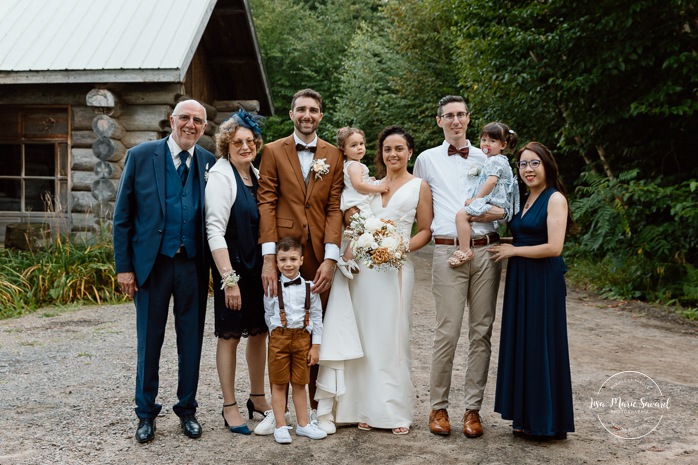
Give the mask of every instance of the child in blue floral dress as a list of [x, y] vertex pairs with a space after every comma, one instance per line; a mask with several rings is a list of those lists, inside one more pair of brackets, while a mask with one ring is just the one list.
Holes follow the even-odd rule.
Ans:
[[449, 259], [449, 265], [453, 268], [458, 267], [473, 259], [474, 254], [470, 246], [471, 238], [471, 225], [472, 219], [489, 211], [493, 205], [504, 209], [506, 213], [506, 220], [509, 221], [519, 210], [519, 198], [518, 184], [507, 159], [501, 152], [506, 148], [513, 151], [519, 137], [507, 125], [497, 122], [492, 122], [483, 127], [480, 136], [480, 148], [488, 157], [481, 169], [477, 186], [473, 193], [473, 197], [465, 201], [465, 208], [456, 214], [456, 224], [459, 247]]

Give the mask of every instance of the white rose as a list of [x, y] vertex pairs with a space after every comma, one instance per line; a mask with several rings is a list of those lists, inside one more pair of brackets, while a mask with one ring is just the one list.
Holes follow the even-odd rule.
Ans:
[[384, 224], [380, 219], [373, 217], [369, 217], [365, 222], [365, 230], [371, 232], [375, 232], [380, 230], [383, 228]]
[[371, 233], [366, 232], [357, 239], [356, 243], [356, 247], [363, 249], [377, 248], [377, 245]]
[[399, 245], [399, 241], [393, 237], [386, 237], [382, 240], [381, 245], [382, 247], [386, 247], [387, 249], [390, 253], [394, 253], [397, 249]]
[[468, 173], [469, 176], [474, 177], [479, 176], [480, 172], [480, 168], [478, 167], [474, 167], [470, 169]]

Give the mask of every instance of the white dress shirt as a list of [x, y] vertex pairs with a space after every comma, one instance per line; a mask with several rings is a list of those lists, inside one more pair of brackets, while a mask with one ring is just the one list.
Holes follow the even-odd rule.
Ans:
[[[432, 192], [434, 216], [431, 227], [433, 236], [457, 237], [455, 218], [456, 213], [464, 208], [464, 201], [474, 196], [473, 191], [478, 183], [479, 172], [486, 159], [486, 155], [478, 148], [473, 146], [468, 141], [469, 153], [467, 160], [458, 155], [448, 156], [449, 143], [445, 141], [441, 145], [422, 152], [416, 159], [413, 172], [415, 176], [424, 179], [429, 185]], [[481, 223], [472, 222], [473, 236], [479, 236], [494, 232], [496, 229], [493, 222]]]
[[[179, 154], [182, 150], [170, 135], [167, 140], [167, 144], [176, 170], [178, 169], [181, 163], [180, 159]], [[187, 167], [190, 168], [194, 156], [195, 148], [193, 145], [188, 151], [189, 155], [186, 162]]]
[[[298, 151], [299, 160], [301, 167], [304, 180], [309, 178], [308, 177], [314, 157], [314, 153], [308, 150], [304, 150], [302, 151]], [[317, 147], [317, 140], [318, 142], [317, 134], [314, 139], [314, 140], [307, 144], [298, 138], [294, 130], [294, 136], [295, 144], [300, 144], [304, 145], [308, 147]]]
[[[305, 315], [306, 281], [301, 277], [301, 284], [296, 285], [284, 286], [285, 282], [292, 281], [281, 274], [281, 283], [278, 291], [283, 293], [284, 308], [286, 316], [287, 328], [304, 328]], [[312, 344], [321, 344], [323, 327], [322, 322], [322, 310], [319, 294], [310, 292], [310, 313], [309, 324], [306, 330], [312, 334]], [[284, 327], [281, 323], [278, 297], [270, 297], [265, 294], [264, 299], [265, 319], [270, 332], [279, 327]], [[295, 279], [301, 275], [299, 274], [292, 279]], [[314, 283], [310, 283], [311, 290]]]

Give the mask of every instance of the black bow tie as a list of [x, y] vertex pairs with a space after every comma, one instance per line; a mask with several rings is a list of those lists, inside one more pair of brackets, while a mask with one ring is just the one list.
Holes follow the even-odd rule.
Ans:
[[293, 285], [300, 285], [301, 283], [301, 278], [300, 276], [294, 279], [283, 283], [284, 287], [285, 287]]
[[448, 155], [450, 156], [458, 154], [459, 155], [463, 158], [467, 160], [469, 152], [469, 148], [468, 146], [458, 149], [454, 146], [453, 145], [449, 145], [448, 151]]
[[316, 147], [314, 146], [308, 146], [298, 143], [297, 142], [296, 147], [297, 152], [304, 151], [308, 151], [314, 153], [316, 152]]

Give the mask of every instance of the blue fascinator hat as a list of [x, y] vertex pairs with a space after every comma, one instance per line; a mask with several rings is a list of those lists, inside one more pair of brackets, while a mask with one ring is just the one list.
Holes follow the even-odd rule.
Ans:
[[261, 125], [262, 125], [265, 118], [259, 115], [253, 114], [248, 112], [243, 109], [239, 109], [239, 111], [231, 114], [226, 120], [231, 120], [237, 122], [240, 126], [248, 129], [252, 131], [256, 136], [261, 137], [262, 135]]

